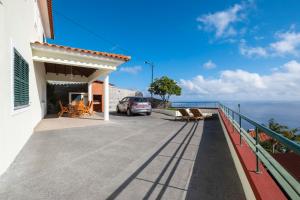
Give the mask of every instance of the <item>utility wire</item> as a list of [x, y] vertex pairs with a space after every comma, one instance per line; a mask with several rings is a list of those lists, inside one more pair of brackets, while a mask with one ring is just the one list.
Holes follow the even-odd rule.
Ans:
[[79, 27], [92, 35], [97, 38], [104, 41], [109, 44], [112, 45], [112, 49], [113, 48], [119, 49], [129, 54], [131, 54], [129, 50], [126, 49], [121, 47], [121, 46], [114, 42], [102, 36], [98, 33], [95, 32], [86, 26], [65, 15], [57, 11], [52, 11], [61, 17], [74, 24], [78, 26]]
[[[89, 28], [87, 26], [83, 25], [75, 20], [65, 15], [60, 12], [56, 11], [53, 11], [54, 13], [68, 21], [77, 26], [88, 33], [89, 33], [98, 39], [105, 41], [108, 44], [112, 45], [112, 49], [113, 48], [119, 49], [125, 52], [130, 55], [133, 55], [130, 51], [124, 48], [123, 48], [119, 45], [111, 40], [108, 39], [102, 36], [98, 33], [95, 32]], [[135, 58], [137, 58], [141, 60], [143, 60], [143, 62], [148, 60], [149, 59], [145, 59], [138, 56], [135, 56]]]

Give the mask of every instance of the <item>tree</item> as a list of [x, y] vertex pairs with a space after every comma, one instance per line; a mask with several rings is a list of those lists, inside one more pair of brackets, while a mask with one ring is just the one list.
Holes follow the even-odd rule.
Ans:
[[160, 96], [164, 104], [165, 107], [166, 105], [166, 104], [169, 100], [170, 96], [174, 95], [178, 96], [181, 95], [181, 90], [180, 86], [178, 86], [176, 81], [173, 80], [166, 76], [163, 76], [163, 77], [155, 79], [156, 80], [152, 83], [151, 84], [148, 90], [152, 94]]
[[[271, 120], [270, 118], [268, 125], [269, 129], [270, 129], [276, 132], [293, 141], [298, 142], [300, 141], [300, 136], [296, 133], [300, 130], [297, 128], [291, 129], [290, 130], [288, 126], [279, 124], [272, 118]], [[284, 145], [280, 143], [276, 140], [272, 138], [272, 139], [263, 143], [263, 146], [269, 151], [273, 153], [280, 152], [289, 152], [290, 150]]]
[[136, 91], [135, 94], [135, 96], [139, 97], [143, 97], [143, 93], [139, 91]]

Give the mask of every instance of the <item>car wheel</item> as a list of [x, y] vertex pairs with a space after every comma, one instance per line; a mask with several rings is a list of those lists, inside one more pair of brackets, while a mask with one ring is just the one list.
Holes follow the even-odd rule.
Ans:
[[149, 116], [151, 115], [151, 112], [149, 112], [145, 113]]
[[128, 108], [126, 114], [127, 112], [127, 116], [131, 116], [132, 114], [131, 110]]

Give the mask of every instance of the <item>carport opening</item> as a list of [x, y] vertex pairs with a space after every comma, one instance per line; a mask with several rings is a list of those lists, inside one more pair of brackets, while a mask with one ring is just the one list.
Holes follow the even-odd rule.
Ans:
[[63, 105], [66, 105], [74, 103], [77, 101], [83, 100], [86, 105], [88, 102], [88, 84], [86, 83], [73, 82], [53, 81], [47, 81], [47, 114], [57, 114], [60, 110], [59, 104], [59, 100], [61, 101]]

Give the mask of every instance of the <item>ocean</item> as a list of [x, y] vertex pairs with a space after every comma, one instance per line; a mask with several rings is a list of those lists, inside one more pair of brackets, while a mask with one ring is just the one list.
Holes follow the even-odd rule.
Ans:
[[[268, 124], [268, 122], [272, 117], [277, 122], [281, 124], [286, 125], [290, 128], [300, 128], [300, 101], [223, 101], [222, 103], [227, 106], [237, 111], [238, 111], [238, 104], [242, 105], [241, 106], [241, 113], [253, 120], [258, 122], [261, 124]], [[205, 107], [214, 106], [214, 103], [205, 102], [198, 101], [200, 102], [190, 102], [179, 102], [178, 103], [174, 102], [172, 105], [178, 106], [179, 105], [183, 107], [200, 107], [204, 106]]]

